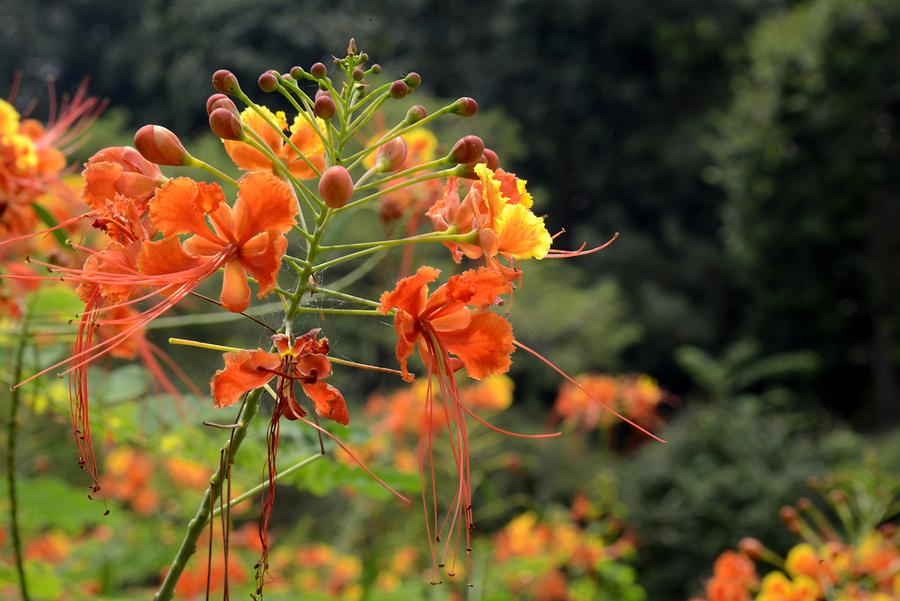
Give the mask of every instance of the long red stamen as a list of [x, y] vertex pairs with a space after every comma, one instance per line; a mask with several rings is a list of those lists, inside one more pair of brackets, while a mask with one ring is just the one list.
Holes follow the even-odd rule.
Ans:
[[545, 257], [546, 258], [571, 258], [589, 255], [604, 249], [608, 247], [618, 239], [620, 233], [616, 232], [608, 241], [601, 245], [587, 250], [584, 250], [588, 243], [583, 243], [577, 250], [568, 250], [550, 249]]
[[617, 417], [639, 431], [659, 442], [665, 443], [667, 441], [659, 437], [643, 427], [639, 425], [613, 409], [606, 404], [594, 398], [583, 386], [541, 354], [518, 341], [514, 339], [513, 344], [536, 357], [554, 370], [570, 383], [579, 389], [593, 401], [597, 403]]

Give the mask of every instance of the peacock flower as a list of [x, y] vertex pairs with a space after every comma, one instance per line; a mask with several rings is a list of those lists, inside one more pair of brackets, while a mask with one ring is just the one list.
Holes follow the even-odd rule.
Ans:
[[102, 213], [108, 203], [121, 196], [131, 200], [138, 210], [144, 209], [157, 190], [166, 180], [157, 165], [145, 159], [136, 149], [129, 147], [109, 147], [99, 151], [89, 158], [82, 173], [84, 180], [83, 200], [95, 210]]
[[[488, 269], [471, 270], [452, 277], [429, 296], [428, 284], [435, 281], [441, 272], [437, 269], [425, 266], [420, 268], [415, 275], [400, 280], [392, 291], [383, 293], [380, 300], [380, 311], [384, 314], [395, 311], [394, 324], [398, 337], [396, 353], [405, 381], [413, 381], [408, 369], [408, 360], [417, 347], [429, 371], [437, 373], [439, 364], [446, 363], [445, 367], [451, 368], [461, 363], [471, 378], [480, 379], [490, 375], [506, 373], [511, 363], [510, 356], [514, 349], [511, 325], [501, 316], [482, 309], [498, 302], [500, 295], [511, 292], [511, 285], [495, 271]], [[451, 362], [449, 355], [454, 355], [456, 360]]]
[[[307, 160], [321, 172], [325, 165], [325, 149], [319, 134], [307, 120], [297, 115], [289, 129], [284, 111], [279, 111], [274, 113], [265, 106], [259, 106], [259, 112], [251, 108], [246, 108], [241, 114], [241, 121], [244, 127], [253, 131], [287, 166], [292, 175], [300, 180], [316, 177], [316, 173], [297, 152], [298, 149]], [[273, 169], [272, 160], [264, 153], [243, 141], [225, 139], [223, 143], [228, 154], [239, 168], [246, 171], [269, 171]], [[291, 144], [286, 143], [281, 135], [287, 130]], [[322, 132], [325, 128], [324, 121], [318, 120], [317, 124]], [[278, 126], [278, 131], [271, 126], [270, 122]]]
[[267, 433], [268, 453], [267, 458], [268, 490], [260, 519], [259, 530], [262, 551], [260, 563], [260, 575], [268, 570], [268, 526], [275, 498], [276, 459], [279, 443], [281, 417], [308, 422], [304, 417], [308, 414], [297, 401], [294, 383], [299, 382], [305, 394], [313, 403], [317, 415], [346, 426], [350, 422], [345, 400], [338, 389], [323, 381], [332, 375], [332, 368], [327, 356], [330, 347], [327, 338], [319, 338], [320, 329], [314, 329], [292, 340], [285, 334], [275, 334], [272, 339], [278, 352], [270, 353], [262, 350], [230, 352], [224, 355], [225, 368], [216, 372], [211, 381], [212, 396], [217, 407], [225, 407], [235, 404], [246, 392], [263, 386], [277, 376], [277, 400]]
[[[140, 271], [147, 274], [175, 274], [196, 269], [196, 265], [211, 264], [225, 269], [221, 298], [222, 305], [230, 311], [241, 312], [250, 305], [249, 273], [258, 283], [258, 296], [263, 297], [274, 289], [278, 272], [287, 246], [285, 234], [293, 227], [298, 210], [296, 200], [289, 185], [270, 173], [256, 172], [245, 175], [239, 182], [238, 196], [233, 208], [226, 204], [221, 190], [217, 184], [207, 184], [182, 177], [171, 180], [162, 187], [150, 203], [150, 219], [155, 228], [167, 237], [161, 240], [145, 242], [138, 260]], [[192, 234], [182, 245], [175, 237], [181, 234]]]

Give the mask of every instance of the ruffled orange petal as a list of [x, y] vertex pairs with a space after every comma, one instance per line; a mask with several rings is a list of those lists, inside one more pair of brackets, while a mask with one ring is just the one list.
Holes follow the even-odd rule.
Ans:
[[115, 187], [116, 182], [120, 178], [124, 171], [121, 165], [112, 162], [100, 161], [101, 162], [88, 163], [83, 171], [84, 187], [82, 197], [85, 202], [95, 210], [102, 210], [107, 200], [111, 200], [115, 198], [117, 191]]
[[186, 177], [170, 179], [157, 193], [150, 204], [150, 217], [154, 226], [167, 237], [185, 233], [190, 233], [214, 240], [218, 239], [212, 232], [206, 222], [205, 215], [215, 210], [225, 199], [221, 189], [218, 185], [198, 182]]
[[313, 383], [302, 383], [302, 387], [307, 396], [313, 401], [316, 409], [316, 413], [320, 416], [334, 421], [345, 426], [349, 424], [349, 415], [345, 400], [343, 396], [338, 389], [323, 381], [319, 380]]
[[[137, 273], [136, 259], [140, 247], [136, 244], [128, 246], [123, 246], [117, 243], [110, 243], [105, 249], [89, 256], [84, 265], [83, 270], [85, 274], [104, 274], [96, 279], [103, 279], [102, 283], [97, 284], [89, 281], [84, 281], [79, 284], [77, 291], [81, 300], [87, 303], [94, 290], [99, 287], [100, 293], [103, 298], [113, 303], [125, 302], [130, 296], [136, 285], [134, 280]], [[122, 275], [122, 283], [114, 283], [116, 275]]]
[[498, 168], [494, 173], [495, 179], [500, 182], [500, 193], [507, 199], [509, 204], [521, 204], [527, 208], [531, 208], [533, 204], [533, 198], [526, 188], [526, 180], [519, 179], [515, 174], [506, 172], [502, 169]]
[[225, 267], [223, 281], [223, 285], [220, 297], [220, 301], [226, 310], [237, 313], [244, 311], [250, 305], [250, 290], [245, 270], [240, 261], [236, 260], [232, 260]]
[[266, 352], [261, 349], [253, 351], [241, 351], [224, 354], [225, 368], [216, 372], [211, 381], [211, 390], [213, 399], [217, 407], [227, 407], [237, 402], [244, 393], [260, 387], [273, 378], [274, 374], [267, 370], [278, 370], [281, 365], [281, 359], [278, 355]]
[[234, 206], [234, 227], [235, 237], [238, 244], [243, 244], [256, 235], [267, 230], [276, 230], [285, 234], [294, 226], [298, 209], [297, 202], [289, 185], [283, 180], [268, 172], [256, 172], [245, 175], [239, 182], [238, 198]]
[[137, 266], [140, 273], [148, 275], [160, 275], [176, 273], [190, 270], [200, 266], [203, 260], [197, 257], [187, 254], [177, 238], [173, 237], [168, 237], [157, 241], [147, 241], [142, 244], [140, 252], [137, 258]]
[[417, 317], [424, 307], [428, 293], [427, 284], [436, 280], [440, 273], [438, 269], [427, 266], [421, 266], [415, 274], [399, 280], [393, 290], [384, 292], [381, 296], [379, 310], [386, 315], [391, 309], [398, 309]]
[[328, 378], [332, 372], [331, 364], [325, 355], [318, 353], [309, 353], [300, 356], [295, 363], [293, 369], [295, 374], [303, 378], [320, 380]]
[[464, 329], [439, 334], [440, 340], [448, 351], [461, 359], [470, 377], [480, 379], [490, 375], [502, 374], [507, 372], [511, 364], [510, 356], [514, 350], [512, 328], [509, 322], [499, 315], [487, 312], [473, 315], [469, 326]]
[[508, 294], [512, 291], [512, 287], [508, 280], [500, 273], [494, 269], [483, 267], [476, 270], [468, 270], [459, 275], [451, 276], [446, 284], [448, 298], [478, 307], [495, 304], [501, 295]]
[[403, 380], [409, 382], [413, 381], [414, 377], [408, 372], [408, 360], [415, 350], [415, 344], [416, 340], [419, 336], [415, 328], [415, 323], [414, 319], [410, 314], [403, 311], [398, 311], [395, 315], [394, 324], [397, 335], [396, 355], [401, 371]]
[[272, 291], [275, 287], [282, 260], [287, 248], [287, 238], [282, 234], [273, 230], [255, 236], [239, 250], [238, 259], [247, 272], [255, 279], [258, 284], [257, 296], [261, 298]]

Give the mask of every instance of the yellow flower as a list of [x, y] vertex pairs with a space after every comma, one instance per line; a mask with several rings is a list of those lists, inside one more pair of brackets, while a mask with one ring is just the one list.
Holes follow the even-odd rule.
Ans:
[[0, 134], [4, 134], [15, 133], [18, 129], [20, 121], [20, 115], [10, 103], [0, 98]]

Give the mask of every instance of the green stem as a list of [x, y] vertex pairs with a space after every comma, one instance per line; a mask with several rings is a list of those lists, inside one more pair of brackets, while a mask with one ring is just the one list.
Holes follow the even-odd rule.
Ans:
[[215, 167], [193, 156], [189, 156], [189, 162], [188, 166], [201, 169], [206, 171], [218, 178], [234, 186], [238, 185], [236, 180]]
[[[11, 388], [10, 399], [10, 411], [7, 438], [7, 488], [9, 507], [10, 530], [20, 595], [23, 601], [30, 601], [25, 574], [20, 531], [19, 529], [15, 463], [16, 459], [16, 444], [18, 428], [18, 410], [20, 398], [20, 388]], [[31, 312], [27, 310], [23, 317], [17, 349], [12, 382], [14, 386], [21, 378], [24, 355], [27, 344], [27, 331]]]
[[221, 462], [214, 474], [194, 516], [189, 523], [188, 528], [164, 581], [154, 597], [154, 601], [170, 601], [173, 597], [175, 587], [189, 560], [196, 550], [198, 540], [210, 516], [210, 506], [218, 497], [221, 482], [229, 466], [234, 462], [234, 458], [247, 433], [250, 422], [257, 412], [262, 389], [256, 389], [248, 394], [237, 427], [233, 433], [233, 437], [221, 448], [228, 460]]
[[310, 293], [319, 293], [323, 294], [344, 300], [355, 302], [374, 307], [379, 307], [380, 303], [372, 300], [329, 289], [322, 287], [314, 287], [310, 289]]
[[[317, 453], [316, 454], [306, 458], [288, 468], [277, 473], [274, 480], [276, 482], [298, 471], [304, 467], [326, 456], [325, 454]], [[231, 508], [256, 495], [268, 489], [269, 485], [268, 479], [263, 482], [231, 500], [227, 506]], [[221, 511], [221, 507], [216, 507], [212, 514], [214, 518], [219, 515]]]
[[384, 195], [428, 180], [449, 177], [463, 173], [459, 167], [452, 168], [430, 173], [414, 178], [409, 179], [390, 187], [384, 188], [360, 199], [350, 203], [336, 210], [338, 212], [350, 209]]
[[375, 316], [384, 316], [378, 309], [348, 309], [328, 308], [306, 307], [298, 307], [294, 313], [309, 314], [309, 313], [322, 314], [339, 315], [350, 316], [360, 316], [364, 315]]
[[377, 252], [390, 247], [423, 242], [444, 242], [473, 243], [477, 236], [477, 229], [465, 234], [454, 234], [438, 236], [434, 235], [426, 235], [390, 241], [386, 241], [378, 245], [363, 249], [311, 267], [311, 272], [318, 272], [346, 261], [351, 260]]

